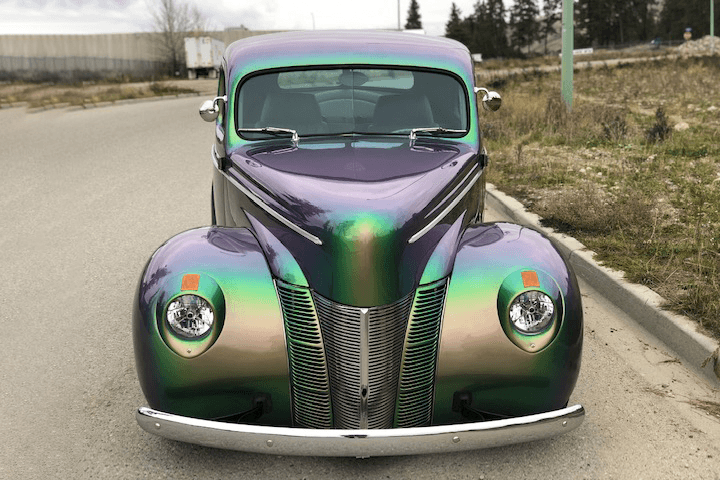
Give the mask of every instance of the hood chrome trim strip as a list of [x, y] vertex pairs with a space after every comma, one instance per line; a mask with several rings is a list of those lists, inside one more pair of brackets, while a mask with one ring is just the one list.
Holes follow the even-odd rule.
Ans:
[[[263, 210], [281, 223], [295, 232], [319, 246], [323, 245], [323, 242], [317, 237], [304, 230], [283, 216], [272, 208], [258, 196], [238, 182], [238, 181], [221, 168], [217, 170], [231, 183], [254, 203]], [[218, 163], [215, 158], [216, 153], [213, 148], [213, 162], [217, 168]]]
[[424, 235], [434, 227], [455, 208], [475, 184], [482, 174], [482, 170], [476, 174], [468, 184], [455, 198], [448, 206], [423, 228], [411, 237], [408, 241], [409, 244], [412, 244]]

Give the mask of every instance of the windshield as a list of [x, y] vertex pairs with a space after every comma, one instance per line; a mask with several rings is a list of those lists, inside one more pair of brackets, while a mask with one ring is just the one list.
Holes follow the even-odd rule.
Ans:
[[289, 136], [294, 130], [300, 136], [349, 134], [356, 133], [409, 135], [413, 129], [425, 129], [415, 133], [422, 135], [438, 135], [452, 137], [463, 137], [468, 128], [468, 116], [465, 90], [459, 80], [452, 75], [434, 72], [399, 69], [366, 68], [322, 69], [296, 70], [256, 75], [244, 82], [239, 90], [236, 115], [238, 131], [243, 137], [251, 139], [269, 138], [283, 133], [266, 131], [267, 127], [290, 130], [283, 134]]

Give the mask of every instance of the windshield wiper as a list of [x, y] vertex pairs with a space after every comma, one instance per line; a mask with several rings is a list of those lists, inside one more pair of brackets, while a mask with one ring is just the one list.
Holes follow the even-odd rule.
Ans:
[[237, 130], [240, 132], [258, 133], [281, 134], [283, 133], [292, 135], [291, 139], [295, 147], [297, 147], [299, 142], [299, 136], [296, 130], [285, 128], [276, 127], [268, 126], [269, 127], [253, 128], [238, 128]]
[[411, 129], [409, 136], [410, 140], [416, 140], [418, 133], [452, 133], [450, 134], [460, 133], [464, 134], [467, 132], [464, 130], [450, 129], [442, 127], [420, 127]]

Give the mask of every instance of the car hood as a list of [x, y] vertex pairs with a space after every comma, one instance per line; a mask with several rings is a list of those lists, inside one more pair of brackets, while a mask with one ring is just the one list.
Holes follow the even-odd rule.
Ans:
[[413, 244], [408, 241], [450, 203], [477, 168], [477, 151], [464, 143], [422, 139], [412, 145], [406, 137], [385, 139], [349, 139], [342, 141], [301, 142], [297, 147], [275, 142], [258, 147], [243, 147], [230, 152], [231, 166], [228, 172], [283, 217], [320, 240], [323, 245], [317, 245], [273, 221], [261, 222], [290, 252], [300, 266], [312, 288], [322, 295], [340, 303], [359, 306], [383, 305], [395, 301], [416, 287], [428, 258], [437, 243], [462, 212], [450, 215]]

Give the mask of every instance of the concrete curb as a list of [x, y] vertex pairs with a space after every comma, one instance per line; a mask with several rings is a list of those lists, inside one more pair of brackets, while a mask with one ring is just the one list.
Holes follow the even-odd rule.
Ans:
[[520, 225], [527, 225], [542, 232], [552, 240], [566, 257], [578, 275], [606, 298], [624, 311], [635, 321], [644, 327], [681, 357], [683, 361], [699, 374], [708, 379], [713, 386], [720, 387], [720, 361], [716, 353], [720, 347], [718, 342], [710, 337], [697, 331], [697, 324], [686, 317], [674, 314], [664, 310], [660, 307], [665, 301], [662, 297], [647, 287], [629, 282], [624, 278], [624, 274], [598, 264], [593, 258], [594, 253], [586, 249], [584, 245], [573, 238], [542, 226], [538, 215], [529, 212], [515, 199], [499, 191], [493, 185], [487, 184], [487, 204]]

